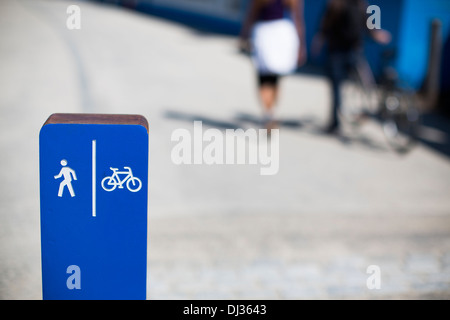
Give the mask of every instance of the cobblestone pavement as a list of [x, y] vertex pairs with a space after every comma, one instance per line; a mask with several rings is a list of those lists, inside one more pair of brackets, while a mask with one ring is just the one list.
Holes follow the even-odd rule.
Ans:
[[[252, 128], [260, 114], [255, 88], [254, 72], [248, 58], [237, 53], [235, 38], [202, 33], [163, 20], [111, 6], [81, 1], [82, 30], [66, 29], [67, 7], [73, 2], [60, 0], [19, 0], [0, 2], [0, 181], [0, 299], [41, 299], [38, 156], [38, 135], [43, 122], [54, 112], [130, 113], [145, 115], [150, 124], [148, 299], [206, 298], [269, 299], [408, 298], [450, 298], [450, 160], [420, 144], [408, 155], [398, 156], [389, 149], [377, 124], [369, 121], [358, 133], [345, 133], [346, 140], [324, 136], [316, 132], [327, 122], [329, 102], [328, 85], [323, 77], [300, 74], [283, 79], [280, 106], [276, 114], [286, 124], [280, 128], [280, 172], [274, 176], [259, 176], [259, 166], [177, 166], [171, 161], [172, 131], [181, 128], [192, 130], [193, 120], [203, 120], [205, 128]], [[381, 273], [381, 289], [367, 289], [368, 266], [379, 266]]]

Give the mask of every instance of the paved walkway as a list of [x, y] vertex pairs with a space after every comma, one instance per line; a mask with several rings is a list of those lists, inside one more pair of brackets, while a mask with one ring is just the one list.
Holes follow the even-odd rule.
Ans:
[[[173, 218], [154, 221], [150, 228], [151, 232], [149, 267], [149, 298], [259, 299], [323, 299], [350, 298], [354, 299], [449, 298], [450, 263], [449, 218], [436, 216], [380, 215], [373, 216], [347, 215], [337, 217], [332, 214], [283, 214], [275, 212], [270, 214], [244, 215], [237, 214], [224, 217], [208, 216], [188, 218]], [[366, 268], [373, 265], [379, 266], [381, 273], [381, 286], [379, 290], [369, 290], [366, 285], [369, 275]]]
[[[174, 143], [169, 139], [176, 128], [192, 129], [194, 119], [203, 120], [205, 127], [228, 128], [251, 128], [260, 114], [254, 88], [254, 73], [248, 58], [236, 53], [236, 39], [202, 33], [134, 12], [88, 2], [81, 2], [82, 30], [66, 30], [66, 9], [70, 1], [20, 0], [0, 2], [0, 180], [0, 298], [41, 299], [39, 215], [38, 154], [38, 133], [46, 118], [53, 112], [135, 113], [144, 115], [150, 122], [150, 145], [148, 295], [150, 299], [175, 298], [262, 298], [285, 299], [310, 298], [450, 298], [450, 160], [420, 144], [407, 156], [398, 156], [387, 147], [377, 123], [367, 123], [357, 135], [349, 133], [344, 141], [316, 133], [327, 121], [329, 100], [327, 83], [322, 77], [302, 75], [284, 79], [277, 116], [285, 122], [280, 134], [280, 172], [274, 176], [259, 176], [259, 166], [242, 165], [220, 166], [175, 166], [170, 156]], [[369, 265], [380, 266], [382, 288], [370, 291], [366, 285]]]

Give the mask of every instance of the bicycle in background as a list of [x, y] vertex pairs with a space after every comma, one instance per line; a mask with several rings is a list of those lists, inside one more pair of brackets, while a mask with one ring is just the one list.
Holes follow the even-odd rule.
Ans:
[[381, 127], [389, 145], [396, 151], [400, 153], [405, 153], [411, 150], [417, 139], [420, 115], [415, 91], [400, 81], [398, 74], [394, 68], [388, 66], [388, 62], [394, 57], [394, 51], [385, 51], [383, 54], [383, 71], [378, 85], [376, 82], [374, 76], [366, 59], [361, 55], [354, 67], [350, 67], [348, 74], [348, 78], [343, 84], [342, 89], [342, 102], [339, 112], [339, 116], [342, 122], [348, 124], [353, 128], [357, 128], [369, 117], [373, 118], [381, 122]]

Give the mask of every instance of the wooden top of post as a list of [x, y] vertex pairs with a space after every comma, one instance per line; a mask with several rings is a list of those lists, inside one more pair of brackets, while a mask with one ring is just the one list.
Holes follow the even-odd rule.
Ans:
[[140, 125], [146, 128], [147, 132], [149, 131], [148, 121], [143, 116], [139, 115], [132, 115], [110, 114], [81, 114], [57, 113], [51, 115], [44, 124], [44, 126], [48, 124], [108, 124], [131, 125]]

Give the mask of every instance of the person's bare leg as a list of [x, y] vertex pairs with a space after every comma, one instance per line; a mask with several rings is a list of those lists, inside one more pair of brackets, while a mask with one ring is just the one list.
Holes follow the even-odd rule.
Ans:
[[264, 122], [267, 129], [272, 129], [276, 126], [273, 118], [274, 116], [274, 111], [278, 96], [278, 86], [270, 84], [271, 85], [262, 85], [259, 90], [261, 102], [262, 102], [264, 115]]

